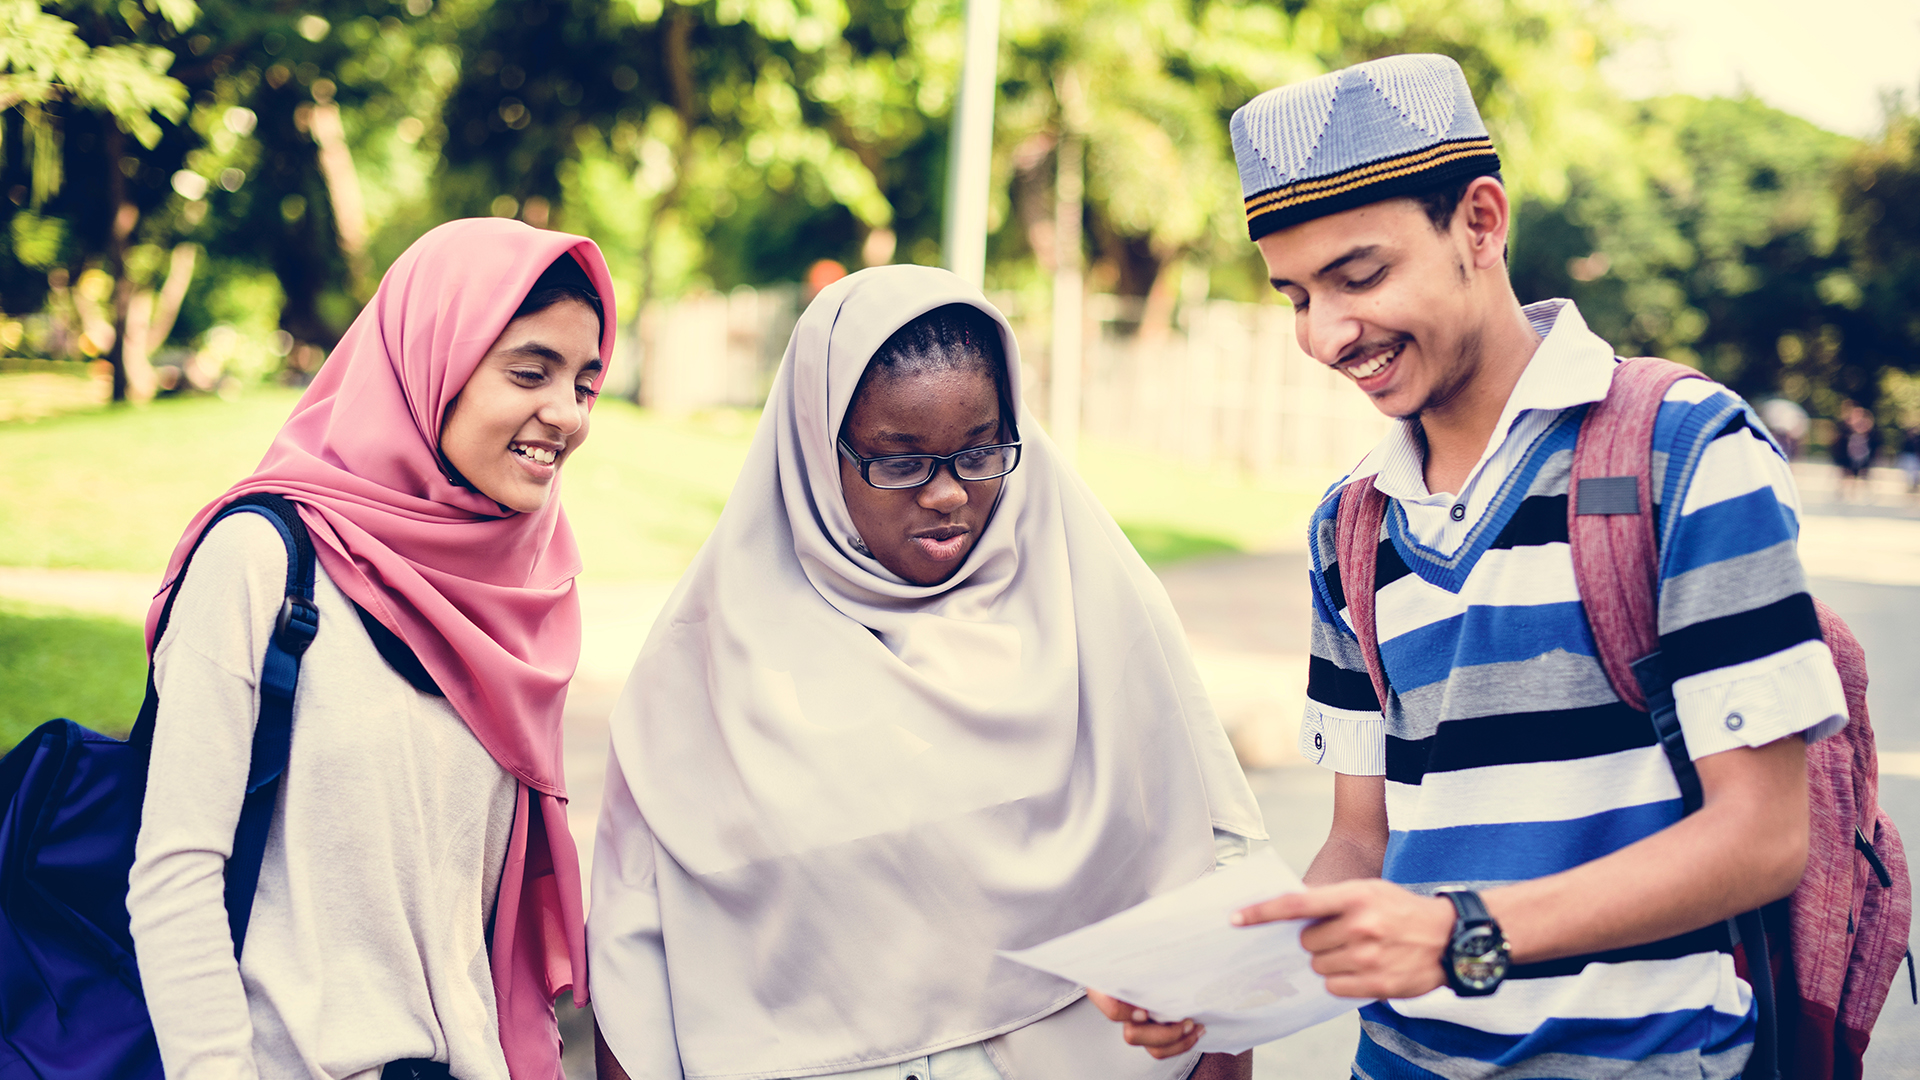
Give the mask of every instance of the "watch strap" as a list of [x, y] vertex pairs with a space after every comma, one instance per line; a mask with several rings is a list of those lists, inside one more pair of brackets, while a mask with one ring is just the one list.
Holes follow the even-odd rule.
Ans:
[[1494, 922], [1483, 901], [1476, 891], [1462, 889], [1460, 890], [1446, 890], [1441, 893], [1453, 904], [1457, 914], [1456, 931], [1477, 923], [1490, 923]]
[[1475, 931], [1492, 935], [1501, 954], [1505, 955], [1504, 937], [1496, 920], [1492, 918], [1480, 896], [1471, 890], [1444, 890], [1439, 894], [1446, 896], [1456, 909], [1456, 923], [1442, 958], [1442, 967], [1446, 984], [1462, 997], [1478, 997], [1492, 994], [1505, 979], [1505, 963], [1501, 964], [1491, 981], [1483, 985], [1466, 983], [1456, 966], [1456, 952], [1464, 936]]

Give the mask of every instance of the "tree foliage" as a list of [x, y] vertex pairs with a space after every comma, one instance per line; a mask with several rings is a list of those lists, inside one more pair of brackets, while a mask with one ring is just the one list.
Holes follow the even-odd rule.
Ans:
[[1873, 404], [1886, 370], [1920, 368], [1920, 323], [1910, 315], [1920, 297], [1920, 234], [1911, 197], [1920, 192], [1910, 119], [1895, 114], [1883, 138], [1863, 145], [1747, 98], [1706, 100], [1672, 96], [1635, 105], [1625, 130], [1634, 157], [1603, 167], [1573, 167], [1565, 200], [1524, 203], [1518, 216], [1513, 256], [1516, 287], [1525, 299], [1572, 296], [1595, 329], [1624, 353], [1662, 355], [1692, 363], [1751, 398], [1780, 393], [1831, 417], [1844, 399]]
[[[1842, 324], [1847, 327], [1844, 354], [1864, 375], [1880, 368], [1882, 388], [1890, 383], [1884, 372], [1920, 372], [1920, 114], [1901, 96], [1888, 101], [1886, 126], [1879, 137], [1856, 148], [1838, 174], [1842, 237], [1851, 259], [1846, 276], [1834, 278], [1831, 298], [1848, 312]], [[1850, 386], [1856, 397], [1871, 401], [1873, 392]], [[1908, 425], [1920, 424], [1920, 414], [1905, 419]]]
[[1598, 78], [1603, 42], [1620, 38], [1620, 28], [1604, 0], [1570, 3], [1541, 0], [1296, 0], [1278, 4], [1257, 0], [1047, 0], [1008, 7], [1000, 137], [1008, 215], [1020, 228], [998, 244], [1007, 285], [1017, 285], [1026, 255], [1050, 261], [1049, 212], [1043, 210], [1052, 145], [1067, 132], [1087, 140], [1087, 229], [1094, 287], [1149, 298], [1149, 313], [1167, 310], [1179, 284], [1163, 271], [1176, 267], [1210, 268], [1213, 291], [1245, 298], [1265, 291], [1265, 275], [1246, 239], [1227, 124], [1232, 111], [1263, 90], [1385, 54], [1440, 51], [1460, 61], [1507, 163], [1508, 184], [1522, 198], [1561, 198], [1569, 164], [1601, 161], [1616, 143], [1615, 103]]
[[[0, 0], [0, 309], [37, 316], [48, 329], [21, 349], [122, 361], [128, 321], [199, 355], [224, 349], [225, 364], [311, 368], [370, 294], [381, 269], [426, 228], [455, 216], [498, 213], [594, 236], [610, 254], [623, 312], [649, 298], [799, 278], [814, 260], [937, 262], [951, 105], [961, 69], [963, 0]], [[1245, 235], [1226, 119], [1257, 92], [1389, 52], [1440, 51], [1461, 62], [1497, 144], [1519, 212], [1512, 263], [1523, 298], [1570, 294], [1619, 348], [1688, 358], [1752, 395], [1778, 388], [1826, 412], [1841, 394], [1870, 401], [1882, 370], [1913, 367], [1920, 352], [1919, 198], [1920, 120], [1896, 107], [1884, 137], [1859, 144], [1747, 100], [1622, 102], [1598, 76], [1609, 48], [1633, 35], [1606, 0], [1035, 0], [1003, 6], [988, 284], [1041, 308], [1049, 299], [1057, 149], [1066, 138], [1084, 149], [1083, 255], [1091, 288], [1144, 298], [1145, 323], [1164, 326], [1182, 294], [1265, 296], [1264, 273]]]
[[[150, 150], [162, 134], [151, 114], [157, 112], [176, 123], [186, 110], [185, 87], [165, 75], [174, 58], [164, 47], [137, 43], [89, 45], [75, 23], [28, 0], [0, 0], [0, 110], [23, 104], [36, 107], [56, 98], [103, 110]], [[144, 7], [131, 7], [118, 13], [134, 34], [144, 27], [150, 12], [177, 32], [193, 22], [199, 13], [194, 0], [152, 0]], [[91, 15], [96, 25], [109, 18], [105, 5], [62, 4], [59, 9], [83, 17]], [[52, 192], [36, 189], [36, 200]]]
[[1777, 387], [1784, 366], [1833, 361], [1838, 345], [1835, 302], [1846, 290], [1839, 207], [1832, 180], [1850, 141], [1749, 98], [1706, 100], [1674, 96], [1637, 105], [1627, 127], [1635, 154], [1628, 160], [1570, 170], [1568, 198], [1523, 206], [1517, 225], [1514, 266], [1517, 289], [1527, 298], [1572, 296], [1592, 325], [1623, 353], [1661, 355], [1695, 364], [1742, 392], [1761, 396]]

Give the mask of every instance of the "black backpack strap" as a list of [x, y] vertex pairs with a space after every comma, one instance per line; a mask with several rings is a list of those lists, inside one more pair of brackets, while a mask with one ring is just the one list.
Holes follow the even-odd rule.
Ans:
[[[1779, 1009], [1780, 987], [1776, 987], [1770, 949], [1762, 909], [1742, 913], [1727, 921], [1733, 940], [1742, 946], [1747, 963], [1748, 981], [1755, 999], [1757, 1022], [1752, 1054], [1742, 1074], [1743, 1080], [1779, 1080]], [[1659, 650], [1632, 662], [1632, 671], [1645, 698], [1651, 724], [1680, 790], [1684, 815], [1691, 815], [1704, 805], [1704, 793], [1696, 765], [1687, 746], [1679, 717], [1672, 682], [1667, 676]]]
[[[261, 493], [244, 496], [225, 507], [203, 530], [171, 586], [153, 637], [156, 648], [165, 631], [180, 585], [195, 553], [216, 524], [238, 513], [255, 513], [272, 523], [287, 548], [288, 562], [285, 596], [267, 646], [260, 684], [260, 713], [254, 730], [246, 793], [231, 852], [225, 866], [225, 900], [236, 958], [242, 950], [269, 832], [280, 778], [286, 770], [290, 750], [293, 704], [301, 660], [318, 629], [318, 614], [314, 603], [315, 557], [311, 540], [294, 504], [280, 495]], [[150, 744], [158, 706], [158, 695], [150, 662], [146, 699], [131, 739]]]
[[293, 704], [301, 660], [318, 629], [318, 616], [314, 601], [314, 556], [311, 542], [293, 504], [276, 495], [259, 495], [240, 500], [221, 513], [221, 519], [235, 512], [256, 512], [271, 521], [287, 546], [289, 561], [286, 591], [265, 655], [260, 686], [260, 713], [254, 734], [246, 795], [225, 873], [225, 900], [237, 959], [242, 950], [269, 832], [280, 779], [286, 769], [290, 751]]

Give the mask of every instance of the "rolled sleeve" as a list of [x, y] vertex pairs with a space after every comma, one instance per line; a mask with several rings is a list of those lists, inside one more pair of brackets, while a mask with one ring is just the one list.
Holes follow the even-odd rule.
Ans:
[[1307, 699], [1299, 736], [1299, 751], [1308, 761], [1340, 773], [1352, 775], [1385, 775], [1385, 725], [1380, 703], [1356, 635], [1336, 609], [1342, 601], [1331, 580], [1338, 570], [1329, 562], [1314, 569], [1310, 581], [1312, 595]]
[[1299, 750], [1307, 760], [1336, 772], [1351, 775], [1385, 775], [1385, 723], [1379, 712], [1358, 712], [1331, 707], [1309, 699], [1301, 727]]
[[1691, 756], [1697, 759], [1738, 747], [1759, 747], [1793, 734], [1801, 734], [1810, 743], [1838, 732], [1846, 722], [1845, 696], [1830, 652], [1824, 641], [1806, 641], [1773, 655], [1684, 678], [1674, 684], [1677, 711]]
[[1846, 699], [1829, 648], [1824, 642], [1796, 549], [1798, 501], [1786, 463], [1739, 400], [1721, 390], [1693, 407], [1702, 417], [1691, 456], [1698, 462], [1679, 489], [1676, 515], [1663, 549], [1659, 622], [1661, 650], [1671, 676], [1676, 707], [1690, 753], [1696, 759], [1739, 747], [1757, 747], [1799, 733], [1811, 742], [1839, 730], [1846, 721]]

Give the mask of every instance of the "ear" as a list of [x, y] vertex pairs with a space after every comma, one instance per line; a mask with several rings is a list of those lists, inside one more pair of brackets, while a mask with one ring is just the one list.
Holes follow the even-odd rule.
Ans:
[[1481, 270], [1504, 268], [1511, 217], [1510, 205], [1502, 184], [1489, 175], [1474, 179], [1463, 194], [1455, 220], [1455, 229], [1463, 229], [1474, 267]]

